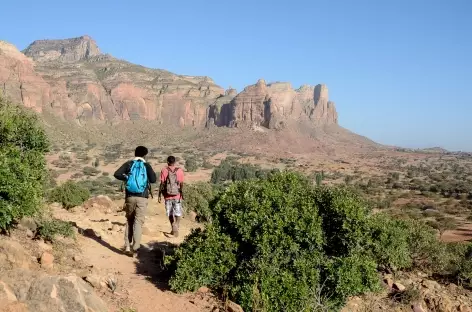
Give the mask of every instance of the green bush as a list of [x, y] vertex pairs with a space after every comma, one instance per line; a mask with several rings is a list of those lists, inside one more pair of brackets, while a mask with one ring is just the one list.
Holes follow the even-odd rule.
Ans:
[[35, 114], [22, 107], [13, 104], [0, 96], [0, 230], [6, 230], [11, 227], [12, 223], [24, 216], [33, 216], [41, 207], [44, 194], [44, 189], [48, 182], [48, 173], [44, 155], [48, 151], [49, 145], [47, 138]]
[[300, 311], [312, 306], [313, 295], [319, 288], [323, 298], [328, 298], [326, 304], [341, 305], [347, 296], [378, 289], [379, 279], [376, 273], [376, 262], [363, 251], [363, 241], [368, 235], [368, 211], [356, 195], [346, 190], [325, 188], [313, 189], [309, 180], [294, 173], [271, 174], [267, 179], [243, 181], [232, 184], [211, 203], [213, 219], [206, 230], [194, 232], [177, 250], [175, 255], [167, 257], [166, 261], [175, 271], [170, 283], [175, 291], [192, 291], [204, 285], [217, 289], [226, 289], [231, 298], [241, 304], [245, 310], [251, 310], [255, 304], [263, 311]]
[[383, 269], [391, 269], [395, 268], [402, 269], [411, 267], [413, 260], [411, 256], [409, 238], [410, 227], [409, 227], [407, 222], [400, 220], [395, 220], [383, 214], [377, 214], [371, 218], [370, 222], [371, 244], [370, 248], [374, 257], [377, 261], [378, 265]]
[[[379, 290], [379, 270], [417, 269], [432, 275], [451, 277], [462, 283], [472, 283], [472, 248], [470, 244], [451, 244], [439, 242], [436, 231], [423, 222], [415, 220], [397, 220], [384, 214], [371, 214], [369, 207], [356, 191], [346, 188], [315, 187], [308, 179], [294, 173], [273, 173], [262, 179], [254, 179], [233, 183], [216, 195], [213, 200], [204, 201], [204, 207], [211, 217], [206, 229], [194, 231], [176, 251], [165, 259], [172, 276], [170, 282], [171, 288], [176, 291], [193, 291], [204, 285], [224, 293], [237, 302], [246, 310], [265, 311], [300, 311], [315, 310], [322, 306], [334, 312], [342, 305], [347, 297]], [[200, 204], [198, 194], [203, 194], [208, 185], [201, 185], [194, 188], [194, 205]]]
[[47, 220], [40, 221], [38, 229], [37, 235], [41, 237], [46, 241], [50, 241], [53, 242], [57, 236], [70, 237], [74, 237], [73, 227], [71, 223], [56, 219], [51, 219]]
[[186, 185], [184, 191], [185, 200], [184, 203], [184, 207], [186, 214], [193, 210], [197, 215], [199, 221], [210, 221], [212, 213], [210, 209], [210, 203], [213, 199], [214, 195], [214, 191], [212, 185], [208, 183], [202, 182], [191, 184]]
[[75, 182], [71, 181], [67, 181], [66, 183], [51, 190], [48, 195], [48, 201], [61, 203], [65, 209], [69, 209], [80, 205], [86, 201], [90, 197], [90, 193], [88, 189]]
[[198, 167], [197, 161], [195, 157], [191, 156], [187, 156], [185, 160], [185, 167], [186, 171], [190, 172], [194, 172], [197, 171]]
[[274, 172], [274, 170], [263, 170], [260, 166], [248, 164], [241, 164], [236, 161], [232, 158], [228, 157], [228, 158], [221, 162], [220, 165], [214, 168], [212, 174], [211, 178], [211, 182], [215, 184], [224, 182], [229, 181], [238, 181], [259, 178], [265, 178], [269, 174]]

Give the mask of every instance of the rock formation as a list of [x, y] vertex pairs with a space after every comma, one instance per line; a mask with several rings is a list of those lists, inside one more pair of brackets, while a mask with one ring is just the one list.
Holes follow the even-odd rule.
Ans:
[[34, 42], [23, 52], [28, 56], [32, 58], [36, 61], [48, 61], [73, 62], [82, 61], [101, 54], [101, 53], [95, 41], [88, 36], [81, 36], [83, 37], [60, 40], [39, 40]]
[[0, 41], [0, 87], [7, 96], [39, 112], [45, 109], [66, 120], [75, 121], [80, 124], [88, 122], [103, 122], [114, 123], [124, 120], [155, 120], [162, 124], [197, 127], [226, 126], [234, 127], [259, 126], [280, 129], [291, 120], [307, 120], [316, 125], [337, 124], [337, 114], [334, 104], [328, 100], [328, 89], [324, 84], [314, 87], [304, 86], [295, 91], [289, 83], [278, 83], [266, 84], [265, 80], [260, 80], [254, 85], [248, 86], [238, 95], [235, 89], [224, 90], [207, 77], [198, 77], [178, 75], [163, 70], [147, 68], [117, 59], [107, 54], [102, 54], [95, 41], [86, 35], [78, 38], [59, 40], [40, 40], [34, 42], [21, 53], [14, 46]]
[[334, 103], [328, 100], [328, 88], [324, 85], [317, 85], [316, 87], [306, 86], [302, 86], [299, 90], [294, 90], [289, 83], [279, 83], [267, 84], [261, 79], [254, 85], [246, 87], [244, 91], [235, 96], [231, 96], [227, 95], [218, 99], [210, 106], [208, 116], [209, 120], [208, 123], [220, 126], [233, 126], [237, 127], [246, 126], [263, 126], [272, 129], [276, 129], [283, 128], [286, 122], [292, 120], [309, 120], [315, 125], [326, 125], [337, 124], [337, 114]]

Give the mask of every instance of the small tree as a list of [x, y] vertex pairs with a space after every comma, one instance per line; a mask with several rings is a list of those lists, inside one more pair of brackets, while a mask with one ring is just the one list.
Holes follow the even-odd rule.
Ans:
[[96, 158], [93, 164], [94, 167], [97, 168], [100, 166], [100, 162], [99, 158]]

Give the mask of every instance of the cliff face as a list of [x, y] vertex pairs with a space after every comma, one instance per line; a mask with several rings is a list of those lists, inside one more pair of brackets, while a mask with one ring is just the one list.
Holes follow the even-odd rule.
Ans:
[[164, 124], [199, 127], [223, 126], [240, 127], [257, 125], [269, 128], [283, 128], [287, 120], [308, 120], [317, 125], [337, 124], [337, 114], [334, 104], [328, 100], [327, 86], [321, 85], [314, 87], [304, 86], [295, 91], [288, 83], [266, 84], [264, 80], [260, 80], [254, 85], [248, 86], [239, 94], [233, 89], [225, 91], [209, 78], [177, 75], [164, 70], [146, 68], [101, 53], [95, 41], [86, 35], [78, 38], [59, 40], [43, 40], [35, 41], [21, 53], [14, 46], [0, 41], [0, 88], [7, 96], [39, 112], [47, 108], [61, 118], [82, 124], [89, 122], [118, 122], [124, 120], [154, 120]]
[[[317, 85], [316, 87], [304, 86], [297, 90], [294, 90], [289, 83], [280, 83], [266, 84], [264, 80], [259, 80], [255, 85], [249, 86], [233, 98], [227, 96], [219, 98], [211, 107], [221, 107], [221, 109], [211, 111], [209, 123], [212, 124], [212, 120], [215, 120], [214, 124], [218, 126], [232, 126], [236, 127], [247, 126], [263, 126], [272, 129], [278, 129], [283, 128], [288, 120], [309, 120], [315, 125], [326, 125], [337, 124], [338, 118], [334, 103], [328, 100], [328, 88], [324, 85]], [[226, 104], [227, 108], [223, 109]]]

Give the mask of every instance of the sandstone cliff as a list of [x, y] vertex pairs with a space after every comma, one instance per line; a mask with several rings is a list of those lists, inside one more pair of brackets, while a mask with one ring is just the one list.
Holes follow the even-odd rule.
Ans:
[[326, 125], [337, 124], [337, 114], [334, 103], [328, 100], [328, 88], [324, 85], [317, 85], [316, 87], [304, 86], [297, 90], [294, 90], [289, 83], [279, 83], [267, 84], [261, 79], [254, 85], [246, 87], [244, 91], [234, 96], [227, 95], [216, 100], [209, 108], [209, 125], [214, 124], [218, 126], [232, 126], [236, 127], [247, 126], [263, 126], [272, 129], [279, 129], [285, 127], [286, 121], [304, 121], [309, 120], [315, 125]]
[[4, 42], [0, 43], [0, 86], [4, 93], [15, 101], [19, 102], [40, 112], [45, 109], [66, 120], [75, 121], [80, 124], [91, 122], [101, 122], [114, 123], [124, 120], [153, 120], [163, 124], [198, 127], [225, 126], [235, 127], [260, 126], [279, 129], [284, 127], [288, 121], [307, 120], [314, 125], [326, 125], [337, 124], [337, 114], [334, 104], [328, 100], [328, 88], [324, 85], [304, 86], [295, 91], [288, 83], [266, 84], [265, 80], [260, 80], [254, 85], [246, 87], [239, 95], [233, 88], [225, 91], [209, 78], [177, 75], [164, 70], [151, 69], [124, 61], [107, 54], [102, 54], [95, 41], [86, 35], [78, 38], [59, 40], [39, 40], [34, 42], [21, 53], [13, 46]]

